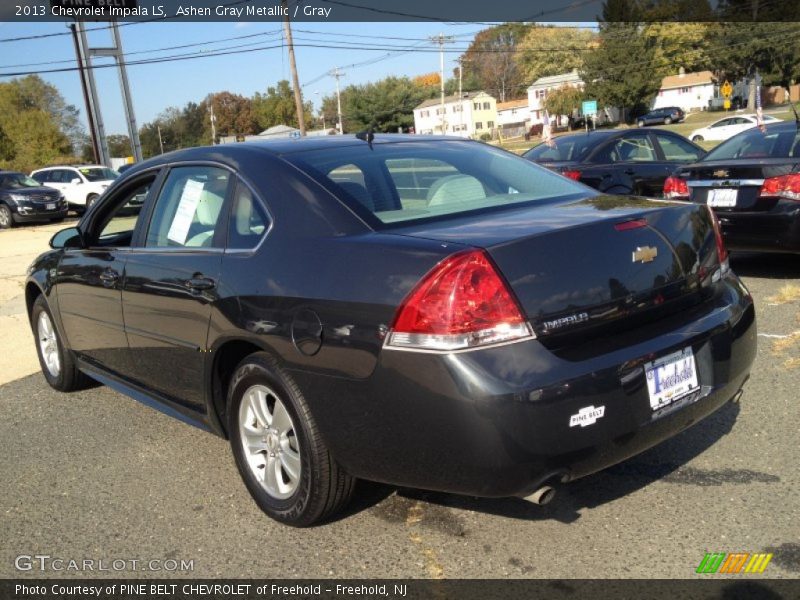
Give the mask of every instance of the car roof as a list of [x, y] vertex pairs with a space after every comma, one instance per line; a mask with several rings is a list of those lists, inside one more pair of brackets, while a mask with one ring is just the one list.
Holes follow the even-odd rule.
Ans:
[[25, 174], [19, 171], [7, 170], [0, 170], [0, 175], [10, 175], [12, 174], [23, 175]]

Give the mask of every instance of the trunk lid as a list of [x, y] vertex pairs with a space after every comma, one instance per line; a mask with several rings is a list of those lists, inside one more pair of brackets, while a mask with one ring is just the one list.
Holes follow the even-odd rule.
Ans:
[[618, 196], [598, 196], [577, 201], [561, 202], [396, 229], [394, 233], [485, 248], [509, 284], [536, 333], [544, 341], [547, 337], [555, 343], [567, 343], [570, 335], [580, 334], [584, 341], [590, 329], [600, 334], [610, 327], [616, 329], [631, 327], [678, 311], [702, 301], [707, 276], [716, 260], [716, 244], [710, 217], [706, 208], [696, 205]]
[[766, 179], [797, 172], [798, 162], [797, 158], [766, 158], [757, 160], [746, 159], [702, 162], [682, 168], [676, 175], [686, 180], [690, 190], [692, 202], [709, 205], [720, 213], [745, 211], [749, 212], [770, 211], [779, 198], [763, 198], [759, 196], [760, 189]]

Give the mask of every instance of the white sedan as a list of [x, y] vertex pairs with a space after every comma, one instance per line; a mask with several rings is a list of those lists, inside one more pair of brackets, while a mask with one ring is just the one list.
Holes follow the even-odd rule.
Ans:
[[[741, 114], [743, 115], [730, 116], [719, 120], [706, 127], [693, 131], [688, 138], [695, 142], [706, 140], [717, 141], [723, 141], [728, 139], [741, 132], [751, 128], [757, 126], [757, 119], [755, 114]], [[766, 125], [781, 120], [768, 115], [764, 115], [763, 120]]]

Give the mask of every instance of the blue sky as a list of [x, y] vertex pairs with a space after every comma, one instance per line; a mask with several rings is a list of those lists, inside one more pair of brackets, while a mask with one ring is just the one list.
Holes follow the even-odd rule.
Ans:
[[[182, 106], [189, 101], [199, 101], [211, 92], [228, 91], [249, 96], [274, 84], [281, 79], [291, 79], [287, 52], [279, 49], [157, 64], [130, 66], [128, 71], [138, 126], [154, 119], [161, 111], [170, 106]], [[388, 36], [423, 39], [441, 32], [456, 37], [454, 47], [465, 48], [474, 33], [486, 26], [477, 24], [419, 23], [297, 23], [294, 34], [296, 43], [319, 43], [354, 42], [370, 45], [406, 44], [423, 43], [394, 40], [373, 40], [357, 36]], [[123, 26], [121, 32], [125, 54], [153, 49], [281, 30], [281, 23], [227, 23], [148, 23]], [[54, 37], [0, 44], [0, 72], [6, 72], [76, 66], [71, 35]], [[439, 54], [431, 52], [400, 55], [370, 65], [349, 69], [340, 84], [362, 83], [391, 75], [415, 75], [439, 70]], [[296, 52], [301, 84], [314, 79], [336, 66], [343, 66], [383, 56], [385, 52], [362, 50], [297, 47]], [[116, 69], [96, 69], [96, 75], [107, 134], [127, 133]], [[68, 102], [78, 107], [83, 118], [85, 111], [78, 73], [72, 72], [43, 74], [43, 78], [57, 87]], [[67, 31], [66, 23], [6, 23], [0, 23], [0, 39]], [[203, 46], [208, 51], [241, 44], [266, 45], [280, 44], [282, 38], [279, 33], [275, 35], [227, 41]], [[322, 97], [335, 91], [333, 78], [327, 77], [304, 88], [304, 98], [319, 104]], [[89, 33], [91, 46], [111, 44], [107, 30]], [[14, 67], [16, 65], [47, 61], [67, 61], [53, 66]], [[455, 65], [456, 54], [445, 54], [445, 71], [449, 74]], [[161, 55], [198, 51], [200, 47], [166, 51]], [[161, 54], [131, 55], [129, 60], [151, 58]], [[111, 59], [95, 59], [95, 64], [111, 63]], [[298, 30], [321, 32], [322, 36]]]

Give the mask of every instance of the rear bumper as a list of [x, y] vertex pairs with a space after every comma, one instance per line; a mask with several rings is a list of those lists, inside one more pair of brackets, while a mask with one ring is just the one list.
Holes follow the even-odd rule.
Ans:
[[[591, 356], [559, 355], [533, 340], [471, 352], [436, 354], [383, 350], [378, 367], [368, 380], [354, 381], [296, 372], [295, 376], [309, 403], [322, 433], [338, 462], [355, 476], [396, 485], [490, 497], [525, 495], [553, 476], [566, 481], [593, 473], [644, 451], [706, 417], [735, 396], [748, 377], [756, 349], [755, 313], [751, 299], [734, 275], [721, 281], [713, 303], [580, 350]], [[694, 401], [655, 417], [650, 406], [643, 365], [651, 359], [688, 347], [694, 352], [702, 392]], [[571, 417], [583, 409], [603, 406], [605, 414], [590, 426], [570, 426]]]
[[721, 226], [726, 245], [730, 250], [748, 251], [783, 252], [800, 253], [800, 203], [787, 201], [781, 201], [771, 211], [749, 212], [717, 212]]

